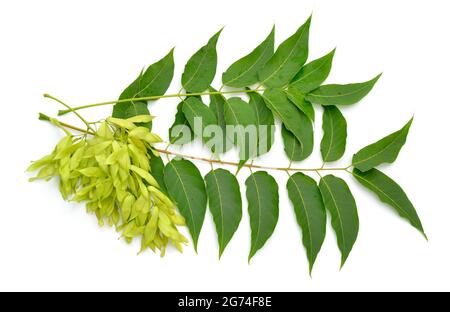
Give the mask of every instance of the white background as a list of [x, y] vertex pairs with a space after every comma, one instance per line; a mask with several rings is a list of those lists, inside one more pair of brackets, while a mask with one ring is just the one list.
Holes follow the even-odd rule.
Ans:
[[[22, 1], [1, 1], [0, 8], [1, 163], [0, 176], [0, 290], [45, 290], [234, 291], [450, 290], [450, 216], [448, 175], [450, 103], [448, 99], [450, 62], [448, 1], [297, 1], [192, 1]], [[150, 252], [137, 256], [139, 243], [130, 246], [117, 239], [118, 234], [110, 228], [99, 228], [94, 217], [85, 213], [84, 206], [64, 202], [57, 191], [56, 182], [27, 183], [29, 175], [23, 172], [30, 162], [49, 152], [62, 134], [50, 125], [36, 120], [39, 110], [54, 115], [58, 105], [41, 97], [43, 92], [48, 92], [75, 105], [115, 99], [143, 67], [159, 59], [175, 46], [176, 74], [168, 94], [178, 91], [181, 72], [187, 59], [214, 33], [225, 25], [218, 47], [220, 73], [231, 63], [254, 48], [269, 32], [274, 22], [277, 26], [275, 42], [280, 43], [308, 18], [313, 11], [310, 39], [310, 59], [314, 59], [337, 47], [333, 68], [328, 82], [344, 83], [368, 80], [380, 72], [384, 74], [368, 97], [356, 105], [342, 109], [349, 124], [347, 154], [336, 166], [349, 164], [352, 152], [400, 128], [414, 114], [415, 119], [406, 143], [396, 163], [382, 168], [400, 183], [416, 206], [430, 240], [426, 242], [419, 233], [370, 193], [358, 186], [350, 175], [346, 178], [357, 200], [361, 222], [358, 240], [343, 270], [339, 271], [340, 258], [334, 234], [329, 225], [327, 237], [310, 279], [300, 232], [285, 190], [286, 175], [273, 173], [280, 185], [280, 218], [274, 235], [248, 266], [247, 261], [250, 233], [245, 203], [242, 223], [219, 262], [217, 255], [217, 244], [211, 216], [208, 211], [196, 255], [190, 245], [182, 255], [171, 249], [164, 259]], [[154, 129], [166, 138], [177, 104], [175, 100], [163, 100], [150, 105], [152, 113], [158, 116]], [[256, 162], [275, 165], [287, 164], [278, 129], [277, 141], [270, 154]], [[110, 113], [110, 107], [83, 112], [93, 121]], [[322, 164], [317, 144], [313, 156], [299, 166], [312, 167]], [[197, 155], [208, 154], [196, 144], [183, 147], [183, 152]], [[316, 127], [316, 142], [321, 141], [320, 109]], [[244, 169], [238, 176], [242, 185], [249, 172]], [[209, 165], [198, 163], [203, 175], [209, 170]], [[213, 84], [220, 87], [220, 74]]]

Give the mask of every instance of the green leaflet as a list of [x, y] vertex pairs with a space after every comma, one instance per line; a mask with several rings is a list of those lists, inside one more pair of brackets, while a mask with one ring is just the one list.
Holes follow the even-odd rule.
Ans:
[[178, 104], [174, 122], [169, 129], [169, 139], [171, 144], [177, 144], [182, 145], [191, 142], [194, 138], [194, 134], [183, 112], [183, 108], [184, 100]]
[[[223, 136], [222, 149], [214, 151], [219, 153], [222, 152], [224, 153], [231, 149], [233, 145], [226, 134], [225, 108], [226, 104], [226, 100], [222, 94], [210, 94], [210, 100], [209, 107], [213, 112], [217, 120], [217, 124], [221, 127]], [[210, 92], [216, 92], [215, 88], [209, 87]]]
[[276, 89], [269, 89], [264, 92], [263, 97], [266, 104], [273, 113], [278, 116], [286, 127], [296, 138], [301, 143], [302, 149], [302, 159], [306, 158], [312, 153], [313, 147], [313, 129], [312, 124], [308, 117], [303, 113], [292, 103], [288, 99], [283, 91]]
[[170, 197], [176, 204], [181, 214], [185, 219], [192, 238], [195, 250], [197, 251], [197, 245], [199, 236], [203, 223], [205, 215], [207, 202], [207, 196], [204, 182], [199, 171], [193, 163], [187, 160], [176, 160], [174, 159], [168, 163], [164, 169], [164, 181]]
[[309, 271], [311, 275], [313, 265], [325, 238], [326, 230], [326, 212], [319, 189], [315, 180], [308, 176], [299, 172], [289, 177], [287, 184], [288, 195], [294, 207], [294, 209], [299, 226], [301, 227], [303, 244], [306, 250], [309, 263]]
[[[131, 101], [129, 102], [116, 104], [113, 109], [112, 117], [125, 119], [136, 116], [141, 115], [151, 115], [147, 106], [147, 102], [137, 101]], [[152, 125], [152, 121], [141, 125], [144, 126], [150, 129], [151, 129]]]
[[149, 66], [130, 86], [126, 88], [120, 96], [120, 99], [139, 97], [157, 96], [162, 95], [166, 92], [172, 80], [174, 72], [174, 63], [173, 54], [174, 48], [167, 55], [157, 62]]
[[[157, 62], [149, 66], [145, 72], [141, 72], [137, 79], [130, 84], [122, 93], [119, 98], [119, 100], [139, 97], [158, 96], [163, 95], [167, 90], [172, 80], [174, 71], [173, 48], [167, 55]], [[118, 103], [114, 105], [112, 116], [118, 118], [122, 118], [124, 119], [138, 115], [148, 115], [149, 113], [146, 101], [132, 101], [128, 102]], [[145, 125], [151, 128], [151, 122]]]
[[[210, 137], [204, 131], [207, 126], [217, 124], [217, 120], [212, 110], [206, 105], [202, 102], [200, 98], [194, 97], [189, 97], [184, 101], [182, 109], [186, 119], [189, 123], [190, 127], [194, 131], [194, 135], [201, 138], [204, 143], [208, 143], [207, 142]], [[201, 128], [199, 126], [201, 122]]]
[[359, 227], [359, 219], [356, 204], [353, 196], [345, 181], [332, 175], [328, 175], [321, 178], [319, 186], [326, 209], [330, 212], [332, 225], [337, 237], [338, 246], [341, 252], [341, 269], [344, 264], [357, 238]]
[[378, 141], [363, 148], [354, 155], [352, 161], [354, 167], [362, 171], [366, 171], [375, 167], [383, 163], [391, 163], [395, 161], [403, 145], [405, 144], [409, 130], [413, 120], [412, 117], [407, 124], [401, 129], [389, 135]]
[[151, 173], [152, 175], [158, 183], [160, 187], [161, 190], [165, 193], [167, 193], [167, 189], [164, 182], [164, 163], [161, 157], [159, 157], [152, 155], [150, 158], [150, 163]]
[[274, 34], [275, 28], [274, 26], [266, 39], [250, 53], [232, 64], [222, 75], [222, 81], [224, 85], [239, 88], [249, 86], [258, 82], [258, 71], [263, 67], [274, 52]]
[[305, 94], [317, 88], [325, 81], [329, 74], [331, 69], [333, 57], [335, 52], [335, 48], [331, 52], [326, 55], [303, 66], [290, 83], [290, 87], [294, 88], [301, 92]]
[[[234, 144], [239, 147], [239, 156], [241, 161], [245, 161], [256, 154], [256, 140], [251, 140], [257, 137], [256, 128], [255, 126], [257, 122], [255, 113], [250, 105], [238, 97], [234, 97], [226, 100], [225, 115], [225, 120], [227, 125], [237, 126], [234, 132], [226, 133]], [[247, 127], [252, 125], [255, 127]]]
[[[225, 119], [225, 112], [224, 114], [225, 106], [225, 102], [226, 100], [222, 94], [210, 94], [210, 102], [209, 106], [214, 113], [216, 117], [217, 120], [217, 124], [225, 129], [226, 124]], [[214, 88], [210, 87], [210, 92], [218, 92]]]
[[[112, 117], [121, 118], [125, 119], [139, 115], [150, 115], [146, 101], [129, 101], [131, 102], [117, 103], [113, 107]], [[137, 79], [132, 83], [124, 90], [118, 100], [130, 98], [134, 98], [136, 93], [140, 90], [139, 83], [142, 78], [143, 72], [142, 70]], [[151, 129], [152, 127], [152, 122], [147, 123], [142, 125]]]
[[324, 162], [328, 162], [335, 161], [341, 158], [345, 151], [346, 144], [347, 130], [347, 124], [345, 119], [337, 107], [333, 106], [324, 106], [323, 119], [322, 125], [323, 131], [323, 136], [320, 147], [322, 158]]
[[215, 76], [217, 64], [217, 58], [216, 45], [222, 29], [212, 37], [210, 39], [207, 44], [197, 51], [188, 61], [182, 75], [182, 85], [185, 90], [191, 93], [201, 92], [207, 89], [210, 85]]
[[401, 187], [392, 179], [380, 171], [374, 168], [367, 171], [363, 172], [355, 168], [353, 172], [354, 177], [364, 186], [373, 192], [379, 197], [381, 201], [389, 205], [397, 211], [400, 216], [408, 220], [411, 224], [413, 226], [421, 232], [427, 240], [428, 240], [419, 217], [413, 205]]
[[314, 90], [305, 96], [307, 100], [313, 103], [324, 105], [348, 105], [353, 104], [358, 102], [368, 94], [382, 74], [380, 74], [371, 80], [364, 82], [360, 83], [348, 84], [344, 85], [336, 84], [324, 85]]
[[305, 100], [305, 98], [303, 94], [295, 88], [289, 87], [287, 91], [286, 92], [288, 99], [298, 107], [313, 123], [315, 119], [315, 112], [313, 107], [311, 103]]
[[[249, 105], [253, 110], [255, 114], [256, 118], [256, 124], [258, 127], [258, 141], [257, 156], [263, 155], [269, 151], [273, 145], [275, 128], [274, 119], [273, 113], [266, 107], [264, 100], [260, 94], [256, 92], [248, 93], [249, 97]], [[263, 128], [260, 126], [265, 126], [268, 128]]]
[[259, 171], [250, 175], [245, 182], [246, 186], [246, 194], [248, 202], [248, 208], [250, 220], [251, 232], [251, 247], [248, 259], [249, 261], [271, 236], [274, 230], [278, 220], [279, 210], [279, 203], [278, 186], [274, 178], [264, 171]]
[[238, 182], [235, 176], [228, 171], [223, 169], [217, 169], [209, 172], [205, 177], [206, 186], [209, 202], [209, 208], [212, 213], [218, 237], [219, 249], [219, 258], [220, 258], [225, 248], [233, 236], [238, 227], [242, 217], [242, 201]]
[[269, 59], [263, 68], [259, 72], [259, 79], [264, 86], [271, 87], [281, 87], [289, 83], [294, 76], [295, 76], [307, 59], [308, 53], [308, 47], [309, 29], [311, 20], [311, 16], [293, 35], [280, 44], [273, 56]]
[[282, 127], [281, 131], [284, 147], [285, 152], [289, 160], [294, 161], [300, 161], [304, 159], [302, 151], [302, 145], [290, 131], [286, 129], [286, 128], [282, 123]]

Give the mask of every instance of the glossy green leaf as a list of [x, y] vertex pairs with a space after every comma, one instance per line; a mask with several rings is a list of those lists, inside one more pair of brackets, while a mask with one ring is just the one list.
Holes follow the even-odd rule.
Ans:
[[302, 151], [302, 155], [301, 159], [305, 159], [312, 153], [313, 147], [313, 129], [312, 124], [308, 117], [303, 113], [292, 103], [288, 99], [286, 95], [283, 91], [275, 89], [269, 89], [264, 92], [263, 97], [266, 104], [273, 113], [280, 118], [282, 122], [301, 144]]
[[206, 187], [209, 203], [209, 208], [212, 213], [218, 237], [219, 249], [219, 257], [221, 256], [225, 248], [233, 236], [238, 227], [242, 217], [242, 202], [239, 184], [235, 176], [228, 171], [223, 169], [217, 169], [209, 172], [205, 177]]
[[331, 69], [333, 57], [335, 52], [335, 49], [326, 55], [303, 66], [290, 83], [290, 87], [294, 88], [305, 94], [317, 88], [325, 81], [329, 74]]
[[150, 159], [150, 168], [152, 176], [153, 176], [158, 183], [160, 187], [161, 190], [165, 193], [167, 193], [167, 191], [164, 180], [164, 163], [161, 157], [159, 157], [152, 155]]
[[341, 267], [343, 266], [350, 253], [357, 238], [359, 227], [359, 219], [356, 204], [353, 196], [345, 181], [332, 175], [328, 175], [321, 178], [319, 185], [325, 207], [330, 212], [332, 225], [337, 237], [338, 246], [341, 252]]
[[345, 119], [342, 114], [337, 107], [333, 106], [324, 106], [323, 119], [322, 125], [323, 131], [323, 136], [320, 147], [322, 158], [324, 162], [328, 162], [335, 161], [341, 158], [345, 152], [347, 132], [347, 124]]
[[157, 96], [163, 95], [167, 90], [172, 80], [174, 72], [173, 48], [167, 55], [157, 62], [151, 65], [127, 88], [123, 92], [120, 96], [120, 99], [140, 97]]
[[189, 124], [191, 129], [194, 131], [194, 135], [201, 138], [205, 144], [210, 138], [204, 131], [206, 127], [217, 124], [217, 120], [215, 116], [213, 111], [206, 105], [201, 101], [201, 98], [193, 97], [188, 97], [183, 104], [183, 112], [185, 117]]
[[169, 139], [171, 144], [175, 144], [182, 145], [190, 142], [195, 138], [194, 133], [190, 126], [188, 121], [185, 116], [183, 112], [183, 106], [184, 102], [183, 101], [178, 104], [174, 122], [169, 129]]
[[[163, 95], [167, 90], [172, 80], [174, 71], [173, 48], [167, 55], [157, 62], [151, 65], [143, 72], [141, 72], [137, 79], [130, 84], [122, 93], [119, 98], [119, 100], [141, 97], [156, 96]], [[139, 115], [148, 115], [149, 113], [146, 101], [133, 101], [129, 102], [118, 103], [114, 105], [112, 116], [115, 117], [124, 119]], [[147, 123], [146, 126], [151, 128], [151, 123]]]
[[290, 87], [286, 92], [288, 99], [298, 107], [313, 123], [315, 119], [315, 112], [313, 107], [311, 103], [307, 101], [306, 101], [304, 96], [301, 92], [294, 88]]
[[294, 161], [300, 161], [304, 159], [302, 147], [301, 144], [291, 132], [282, 124], [281, 133], [283, 141], [284, 147], [285, 152], [289, 160]]
[[222, 30], [222, 29], [212, 37], [211, 37], [207, 44], [197, 51], [188, 61], [182, 75], [182, 85], [185, 90], [191, 93], [202, 92], [208, 88], [213, 80], [216, 72], [217, 62], [217, 56], [216, 47], [219, 36]]
[[274, 141], [274, 134], [275, 130], [274, 117], [272, 112], [265, 104], [264, 100], [260, 94], [256, 92], [248, 93], [249, 97], [249, 104], [255, 113], [258, 136], [258, 141], [257, 156], [262, 155], [270, 151]]
[[355, 168], [353, 172], [354, 177], [365, 187], [373, 192], [379, 197], [381, 201], [387, 204], [396, 210], [400, 216], [408, 220], [412, 226], [419, 230], [425, 237], [427, 239], [426, 235], [419, 217], [413, 205], [401, 187], [392, 179], [380, 171], [374, 168], [367, 171], [363, 172]]
[[273, 56], [271, 57], [259, 72], [259, 79], [264, 86], [271, 87], [281, 87], [289, 83], [294, 76], [298, 73], [302, 66], [306, 62], [308, 55], [308, 49], [309, 29], [311, 20], [311, 16], [293, 35], [280, 44]]
[[274, 178], [264, 171], [259, 171], [250, 175], [246, 181], [246, 194], [248, 202], [248, 208], [250, 220], [251, 232], [251, 247], [248, 259], [250, 260], [260, 248], [262, 248], [273, 232], [277, 223], [279, 214], [279, 203], [278, 186]]
[[[125, 119], [140, 115], [150, 115], [149, 108], [148, 110], [147, 102], [139, 101], [131, 101], [129, 102], [116, 104], [113, 109], [112, 117], [118, 118]], [[141, 125], [150, 129], [152, 126], [152, 122], [148, 122]]]
[[[225, 108], [226, 104], [226, 100], [222, 94], [210, 94], [210, 101], [209, 106], [215, 115], [217, 120], [217, 124], [221, 127], [223, 140], [222, 144], [221, 149], [217, 148], [216, 147], [215, 152], [219, 153], [224, 153], [228, 151], [228, 150], [232, 148], [233, 144], [230, 140], [226, 134]], [[210, 92], [218, 92], [214, 88], [210, 87]]]
[[336, 84], [324, 85], [314, 90], [306, 95], [306, 100], [307, 100], [313, 103], [324, 105], [350, 105], [358, 102], [368, 94], [372, 89], [375, 84], [381, 76], [381, 74], [370, 80], [362, 83], [346, 84], [347, 85]]
[[188, 228], [192, 238], [195, 250], [197, 251], [197, 245], [200, 232], [203, 224], [206, 211], [207, 197], [204, 181], [199, 171], [193, 163], [187, 160], [176, 160], [174, 159], [168, 163], [164, 169], [164, 180], [170, 197], [176, 204], [181, 214], [185, 219]]
[[352, 160], [353, 166], [362, 171], [366, 171], [375, 167], [383, 163], [391, 163], [395, 161], [401, 149], [406, 141], [409, 130], [413, 120], [412, 117], [407, 124], [402, 128], [378, 141], [363, 148], [354, 155]]
[[[139, 115], [150, 115], [150, 113], [146, 101], [132, 101], [128, 102], [118, 103], [114, 105], [112, 115], [113, 117], [125, 119]], [[124, 90], [119, 98], [119, 100], [131, 98], [134, 98], [136, 93], [140, 90], [139, 83], [142, 78], [143, 72], [142, 70], [137, 79], [132, 83]], [[142, 125], [150, 129], [152, 126], [152, 122], [150, 122]]]
[[239, 88], [249, 86], [258, 82], [258, 71], [263, 67], [274, 52], [274, 33], [275, 27], [273, 27], [271, 32], [267, 38], [257, 47], [250, 53], [232, 64], [223, 74], [222, 79], [223, 84], [229, 86]]
[[311, 273], [314, 263], [324, 241], [326, 232], [326, 212], [320, 191], [314, 179], [299, 172], [289, 177], [287, 184], [288, 195], [293, 205], [297, 220], [298, 223], [302, 231], [302, 238], [303, 244], [306, 250], [309, 263], [309, 272]]
[[[237, 126], [233, 132], [234, 133], [227, 133], [232, 142], [239, 148], [239, 154], [240, 160], [246, 160], [256, 155], [257, 141], [252, 139], [257, 137], [256, 126], [255, 126], [257, 122], [255, 113], [250, 105], [237, 96], [226, 100], [225, 115], [225, 120], [227, 125]], [[246, 127], [254, 125], [252, 127]]]
[[[225, 116], [225, 102], [226, 100], [222, 94], [210, 94], [210, 102], [209, 106], [214, 113], [218, 122], [216, 123], [222, 127], [226, 127]], [[210, 92], [218, 92], [214, 88], [210, 87]]]

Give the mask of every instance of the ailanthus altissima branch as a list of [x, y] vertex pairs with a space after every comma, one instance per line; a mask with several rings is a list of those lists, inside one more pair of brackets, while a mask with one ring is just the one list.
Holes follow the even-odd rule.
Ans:
[[[373, 89], [380, 75], [363, 82], [347, 84], [324, 84], [331, 70], [335, 49], [317, 59], [308, 61], [310, 17], [297, 31], [275, 48], [275, 29], [252, 51], [229, 66], [222, 76], [222, 86], [215, 88], [211, 85], [215, 76], [218, 58], [216, 49], [222, 30], [215, 33], [186, 63], [181, 79], [181, 90], [174, 94], [166, 94], [174, 75], [174, 49], [141, 72], [116, 100], [73, 107], [50, 95], [44, 95], [65, 107], [58, 115], [75, 114], [83, 124], [79, 127], [40, 113], [40, 118], [63, 130], [64, 136], [50, 154], [32, 163], [28, 169], [39, 173], [29, 180], [57, 178], [62, 196], [65, 200], [85, 203], [88, 212], [96, 215], [99, 224], [113, 226], [126, 241], [140, 240], [142, 252], [149, 248], [164, 255], [168, 245], [181, 250], [189, 240], [179, 232], [179, 227], [186, 226], [196, 251], [207, 209], [211, 212], [217, 232], [219, 256], [223, 255], [241, 222], [245, 196], [251, 231], [248, 261], [266, 244], [277, 226], [279, 211], [279, 196], [289, 196], [302, 237], [310, 272], [324, 242], [328, 210], [341, 254], [341, 267], [346, 261], [358, 237], [359, 223], [357, 202], [345, 180], [334, 176], [332, 172], [345, 172], [363, 187], [376, 195], [427, 238], [416, 210], [406, 194], [396, 182], [378, 169], [379, 165], [394, 162], [406, 141], [413, 119], [396, 131], [356, 152], [351, 163], [344, 167], [330, 167], [328, 163], [339, 160], [346, 151], [347, 122], [339, 107], [358, 103]], [[176, 114], [167, 135], [152, 132], [153, 117], [147, 103], [167, 98], [179, 98]], [[298, 163], [309, 157], [314, 149], [314, 123], [317, 112], [322, 114], [322, 137], [320, 147], [323, 163], [308, 169]], [[195, 140], [200, 141], [211, 154], [210, 158], [177, 152], [175, 147]], [[79, 111], [106, 105], [113, 107], [111, 116], [96, 122], [88, 121]], [[262, 166], [258, 164], [258, 157], [269, 152], [285, 154], [290, 161], [285, 165]], [[272, 151], [277, 119], [281, 124], [281, 136], [285, 151]], [[274, 170], [286, 172], [286, 191], [281, 191], [277, 181], [269, 173]], [[245, 182], [245, 194], [241, 194], [241, 187], [236, 176], [243, 167], [251, 170]], [[220, 161], [220, 155], [237, 148], [239, 157], [234, 161]], [[203, 177], [196, 165], [197, 161], [211, 163], [211, 171]]]

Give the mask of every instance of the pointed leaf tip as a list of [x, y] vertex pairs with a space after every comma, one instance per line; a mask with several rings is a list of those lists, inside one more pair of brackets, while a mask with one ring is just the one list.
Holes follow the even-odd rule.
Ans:
[[182, 87], [188, 92], [192, 93], [201, 92], [207, 90], [215, 76], [217, 64], [217, 56], [216, 45], [220, 34], [223, 29], [223, 27], [209, 39], [207, 43], [193, 54], [186, 64], [182, 76]]
[[349, 105], [354, 104], [358, 102], [364, 98], [372, 89], [378, 80], [382, 76], [380, 74], [370, 80], [364, 82], [348, 84], [335, 84], [323, 85], [312, 91], [306, 95], [306, 99], [311, 102], [322, 105]]
[[248, 211], [250, 219], [251, 235], [251, 246], [248, 259], [249, 262], [256, 252], [263, 247], [266, 242], [272, 235], [278, 221], [279, 209], [279, 203], [278, 186], [274, 178], [264, 171], [258, 171], [250, 175], [245, 182], [246, 186], [246, 193], [248, 204]]
[[209, 203], [209, 208], [213, 217], [216, 230], [219, 248], [219, 259], [220, 259], [226, 247], [234, 235], [240, 223], [242, 216], [242, 202], [239, 185], [236, 177], [227, 170], [223, 169], [216, 169], [210, 171], [205, 177], [206, 187]]
[[379, 170], [374, 168], [364, 172], [354, 168], [353, 175], [360, 184], [376, 194], [382, 202], [386, 203], [399, 213], [399, 215], [409, 221], [412, 226], [415, 227], [428, 241], [428, 238], [424, 231], [421, 221], [417, 213], [415, 208], [401, 187], [396, 182]]
[[207, 196], [204, 181], [197, 167], [190, 161], [183, 159], [179, 160], [173, 159], [164, 167], [164, 180], [169, 196], [177, 205], [177, 207], [184, 219], [191, 235], [195, 251], [197, 254], [197, 246], [199, 237], [203, 224], [205, 216], [207, 203]]
[[228, 68], [222, 75], [222, 81], [224, 85], [240, 88], [249, 86], [258, 82], [258, 72], [266, 63], [274, 53], [274, 27], [270, 33], [263, 42], [260, 43], [253, 51], [236, 61], [231, 65]]
[[337, 239], [338, 246], [341, 252], [341, 268], [343, 267], [356, 241], [359, 230], [359, 219], [356, 204], [353, 196], [346, 182], [342, 179], [332, 175], [328, 175], [321, 178], [319, 185], [319, 187], [325, 207], [331, 213], [331, 223]]
[[367, 171], [383, 163], [393, 163], [397, 158], [403, 146], [406, 142], [410, 127], [413, 121], [413, 117], [400, 129], [392, 133], [376, 142], [369, 145], [363, 148], [354, 154], [352, 161], [354, 167], [362, 171]]
[[289, 82], [300, 69], [307, 59], [308, 54], [309, 29], [311, 16], [304, 24], [297, 29], [295, 33], [288, 38], [279, 45], [276, 51], [273, 55], [261, 69], [258, 74], [260, 82], [267, 87], [272, 88], [281, 87], [289, 83]]
[[286, 185], [290, 201], [293, 205], [298, 225], [299, 225], [302, 231], [302, 241], [306, 251], [309, 265], [309, 273], [311, 274], [315, 261], [324, 241], [326, 230], [326, 212], [321, 195], [320, 191], [315, 180], [304, 174], [299, 172], [290, 176]]

